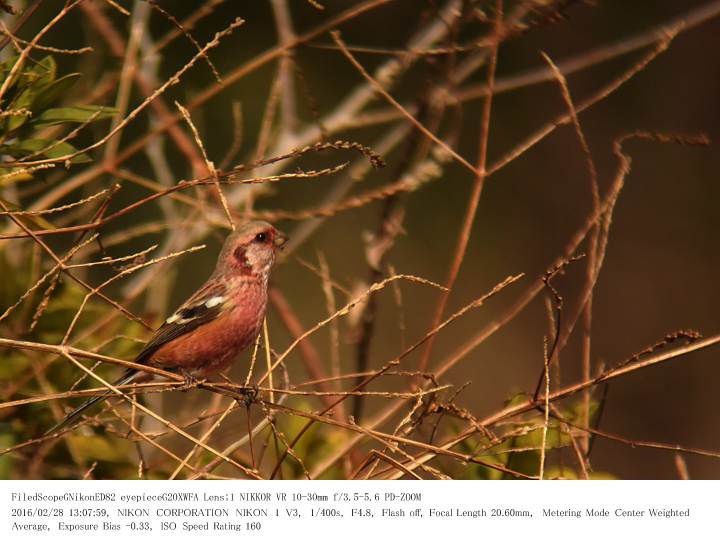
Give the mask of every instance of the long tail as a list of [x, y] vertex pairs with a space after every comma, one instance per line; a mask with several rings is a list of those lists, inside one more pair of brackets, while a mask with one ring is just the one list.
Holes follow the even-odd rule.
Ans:
[[[43, 436], [48, 436], [69, 425], [76, 421], [85, 410], [93, 406], [110, 395], [110, 391], [91, 398], [67, 415], [64, 419], [57, 423], [45, 432]], [[128, 369], [121, 378], [113, 383], [114, 386], [118, 386], [125, 385], [133, 381], [141, 371], [134, 369]]]

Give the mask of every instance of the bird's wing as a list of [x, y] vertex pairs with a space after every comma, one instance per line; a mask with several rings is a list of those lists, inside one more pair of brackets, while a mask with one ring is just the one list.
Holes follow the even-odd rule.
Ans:
[[204, 285], [181, 306], [176, 312], [172, 314], [154, 334], [134, 360], [139, 363], [145, 363], [149, 357], [164, 345], [173, 340], [194, 330], [198, 327], [213, 320], [219, 316], [227, 300], [226, 289], [222, 282], [216, 281], [212, 278]]

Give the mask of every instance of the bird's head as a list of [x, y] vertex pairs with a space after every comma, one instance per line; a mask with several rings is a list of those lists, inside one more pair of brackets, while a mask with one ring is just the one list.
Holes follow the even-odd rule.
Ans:
[[287, 241], [287, 236], [267, 222], [261, 221], [253, 221], [243, 225], [229, 235], [224, 244], [219, 257], [216, 273], [228, 274], [235, 276], [248, 276], [266, 279], [275, 260], [277, 253]]

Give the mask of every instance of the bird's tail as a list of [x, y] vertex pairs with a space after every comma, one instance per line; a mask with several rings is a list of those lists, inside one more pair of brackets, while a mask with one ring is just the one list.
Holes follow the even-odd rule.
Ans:
[[[54, 433], [63, 428], [75, 422], [84, 411], [96, 404], [110, 395], [111, 391], [107, 392], [91, 398], [67, 415], [64, 419], [57, 423], [42, 435], [47, 436]], [[118, 386], [125, 385], [133, 381], [141, 372], [141, 371], [134, 369], [128, 369], [121, 378], [113, 383], [114, 386]]]

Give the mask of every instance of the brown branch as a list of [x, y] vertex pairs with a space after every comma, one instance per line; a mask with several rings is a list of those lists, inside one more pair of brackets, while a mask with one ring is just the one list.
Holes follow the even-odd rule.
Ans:
[[[431, 328], [435, 327], [440, 322], [464, 259], [471, 234], [479, 202], [487, 175], [486, 166], [490, 119], [493, 95], [492, 91], [497, 63], [498, 49], [503, 26], [503, 5], [502, 0], [496, 0], [496, 16], [494, 30], [496, 42], [490, 49], [490, 60], [487, 72], [487, 83], [489, 91], [483, 106], [477, 164], [473, 169], [476, 174], [474, 183], [468, 199], [467, 207], [451, 263], [444, 283], [448, 290], [440, 294], [433, 316]], [[418, 369], [422, 371], [426, 370], [431, 354], [435, 339], [433, 337], [426, 345], [418, 364]]]

